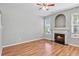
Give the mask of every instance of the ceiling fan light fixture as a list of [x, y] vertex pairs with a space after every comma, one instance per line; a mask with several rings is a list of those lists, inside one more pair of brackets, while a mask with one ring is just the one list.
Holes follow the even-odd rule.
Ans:
[[56, 4], [50, 3], [37, 3], [37, 4], [39, 7], [39, 9], [48, 10], [49, 10], [49, 7], [51, 7], [55, 5]]

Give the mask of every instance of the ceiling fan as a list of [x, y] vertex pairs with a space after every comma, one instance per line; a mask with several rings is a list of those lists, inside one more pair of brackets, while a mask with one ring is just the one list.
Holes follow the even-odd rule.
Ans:
[[48, 8], [56, 5], [52, 3], [37, 3], [37, 4], [39, 7], [39, 9], [48, 10], [50, 9]]

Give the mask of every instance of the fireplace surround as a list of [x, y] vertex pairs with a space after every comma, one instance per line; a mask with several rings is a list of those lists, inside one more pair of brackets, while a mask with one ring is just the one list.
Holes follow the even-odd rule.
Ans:
[[[65, 36], [63, 37], [64, 38], [64, 44], [68, 44], [69, 43], [69, 37], [68, 38], [69, 34], [68, 34], [68, 29], [55, 29], [53, 30], [53, 39], [55, 41], [55, 34], [58, 34], [57, 36], [58, 36], [58, 38], [62, 38], [62, 36]], [[61, 35], [59, 35], [60, 33]], [[63, 34], [65, 34], [63, 35]], [[59, 35], [59, 36], [58, 35]], [[61, 35], [62, 35], [62, 36]], [[57, 43], [58, 43], [58, 42]]]

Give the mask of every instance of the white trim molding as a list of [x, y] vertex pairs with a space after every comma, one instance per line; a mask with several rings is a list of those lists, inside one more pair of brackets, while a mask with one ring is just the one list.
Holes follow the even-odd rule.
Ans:
[[12, 44], [8, 45], [2, 46], [3, 48], [12, 46], [21, 44], [30, 42], [43, 39], [44, 38], [36, 38], [38, 39], [34, 39], [22, 42]]
[[79, 45], [75, 44], [69, 44], [69, 45], [77, 47], [79, 47]]

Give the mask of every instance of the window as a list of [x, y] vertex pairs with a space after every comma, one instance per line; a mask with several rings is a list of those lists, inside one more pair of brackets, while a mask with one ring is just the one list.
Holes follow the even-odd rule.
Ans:
[[45, 33], [47, 34], [51, 34], [51, 27], [50, 22], [50, 18], [45, 18]]
[[79, 39], [79, 14], [73, 14], [72, 17], [72, 23], [71, 21], [72, 25], [72, 37], [76, 37], [77, 38], [78, 37]]

